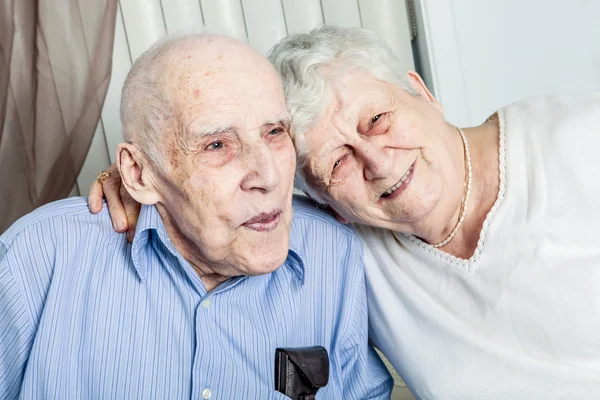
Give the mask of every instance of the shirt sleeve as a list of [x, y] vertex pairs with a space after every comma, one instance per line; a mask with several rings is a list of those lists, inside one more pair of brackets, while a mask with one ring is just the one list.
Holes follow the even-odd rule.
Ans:
[[26, 306], [18, 284], [12, 272], [7, 259], [7, 250], [1, 241], [0, 243], [0, 399], [16, 399], [19, 395], [24, 374], [33, 339], [33, 330], [31, 316]]
[[348, 275], [348, 284], [345, 290], [347, 302], [346, 314], [349, 319], [341, 346], [340, 354], [342, 362], [342, 371], [344, 390], [344, 399], [390, 399], [393, 383], [393, 379], [382, 361], [368, 340], [368, 319], [363, 255], [362, 254], [362, 247], [356, 238], [354, 244], [350, 249], [347, 261]]

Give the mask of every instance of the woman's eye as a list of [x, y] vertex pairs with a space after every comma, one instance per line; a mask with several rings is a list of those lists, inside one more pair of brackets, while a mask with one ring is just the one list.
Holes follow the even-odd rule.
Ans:
[[379, 114], [375, 116], [370, 120], [370, 125], [372, 125], [378, 121], [381, 117], [384, 114]]
[[224, 147], [224, 145], [222, 141], [217, 141], [210, 143], [207, 147], [208, 149], [213, 150], [218, 150]]
[[353, 162], [354, 161], [351, 155], [351, 152], [345, 152], [333, 163], [329, 178], [330, 183], [338, 184], [347, 178], [350, 173], [351, 173]]
[[268, 133], [268, 135], [272, 135], [272, 136], [280, 134], [282, 131], [282, 129], [280, 128], [275, 128], [271, 130]]

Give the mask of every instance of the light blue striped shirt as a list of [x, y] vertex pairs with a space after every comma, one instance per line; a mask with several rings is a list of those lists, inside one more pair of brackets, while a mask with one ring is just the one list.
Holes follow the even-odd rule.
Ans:
[[89, 214], [85, 198], [72, 198], [47, 205], [22, 218], [0, 237], [0, 398], [51, 399], [281, 399], [288, 398], [274, 391], [274, 357], [276, 347], [324, 346], [330, 355], [330, 382], [317, 394], [319, 399], [388, 399], [392, 382], [386, 369], [367, 341], [367, 313], [362, 246], [352, 229], [339, 224], [330, 216], [312, 207], [304, 200], [295, 199], [290, 249], [286, 262], [273, 273], [260, 276], [232, 278], [207, 294], [199, 277], [173, 246], [156, 209], [150, 205], [142, 208], [133, 245], [128, 244], [125, 235], [114, 232], [106, 208], [98, 215]]

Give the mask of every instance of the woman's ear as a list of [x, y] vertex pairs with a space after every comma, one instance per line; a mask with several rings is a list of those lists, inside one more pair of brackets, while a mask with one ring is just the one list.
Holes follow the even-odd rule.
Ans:
[[139, 151], [134, 145], [127, 143], [122, 143], [118, 145], [116, 152], [116, 161], [117, 167], [122, 178], [123, 185], [132, 198], [141, 204], [152, 205], [160, 202], [160, 196], [152, 179], [152, 171], [150, 170], [148, 161]]
[[443, 112], [441, 104], [437, 100], [431, 93], [423, 81], [419, 74], [414, 71], [409, 71], [408, 74], [409, 80], [412, 87], [419, 95], [433, 105], [437, 109], [441, 112]]

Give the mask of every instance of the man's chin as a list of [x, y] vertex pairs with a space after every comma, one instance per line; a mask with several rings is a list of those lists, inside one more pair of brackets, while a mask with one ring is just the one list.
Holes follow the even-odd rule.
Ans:
[[286, 259], [287, 255], [284, 257], [272, 260], [262, 260], [258, 263], [246, 266], [245, 270], [245, 275], [252, 276], [257, 276], [262, 275], [269, 274], [275, 271], [282, 266]]
[[282, 220], [277, 228], [268, 232], [258, 232], [250, 230], [246, 230], [245, 234], [236, 242], [236, 247], [239, 251], [238, 266], [245, 271], [245, 275], [258, 275], [267, 274], [273, 272], [285, 262], [289, 249], [290, 225], [288, 221]]
[[248, 275], [259, 275], [268, 274], [276, 270], [284, 263], [287, 258], [289, 248], [289, 244], [286, 240], [285, 246], [282, 242], [280, 237], [277, 244], [273, 242], [269, 245], [264, 242], [262, 248], [254, 247], [252, 254], [248, 254], [244, 263], [247, 276]]
[[249, 276], [255, 276], [266, 275], [271, 273], [277, 270], [283, 263], [284, 262], [280, 263], [273, 263], [269, 265], [265, 265], [258, 267], [251, 267], [247, 274]]

